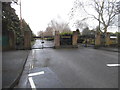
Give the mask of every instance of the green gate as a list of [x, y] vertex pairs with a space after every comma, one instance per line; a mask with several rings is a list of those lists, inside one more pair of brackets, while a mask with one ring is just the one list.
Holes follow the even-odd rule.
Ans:
[[61, 35], [60, 38], [60, 45], [72, 45], [72, 35]]

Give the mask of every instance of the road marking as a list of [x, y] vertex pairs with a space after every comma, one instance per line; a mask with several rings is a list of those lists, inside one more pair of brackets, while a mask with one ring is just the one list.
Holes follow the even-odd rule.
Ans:
[[107, 64], [108, 67], [115, 67], [120, 66], [120, 64]]
[[28, 74], [29, 77], [39, 75], [44, 74], [44, 71], [40, 71], [42, 72], [39, 72]]
[[29, 77], [29, 80], [32, 90], [36, 90], [36, 87], [32, 78], [33, 77]]

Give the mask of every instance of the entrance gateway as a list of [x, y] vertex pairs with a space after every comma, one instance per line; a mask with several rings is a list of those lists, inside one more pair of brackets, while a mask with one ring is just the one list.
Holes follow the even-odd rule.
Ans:
[[52, 46], [50, 45], [51, 46], [47, 45], [48, 47], [45, 46], [44, 48], [44, 44], [45, 45], [47, 44], [44, 42], [47, 42], [42, 39], [42, 41], [40, 41], [40, 43], [42, 46], [41, 48], [36, 48], [32, 47], [32, 49], [37, 49], [50, 48], [78, 48], [78, 42], [77, 44], [78, 36], [78, 32], [74, 31], [73, 30], [73, 34], [70, 34], [60, 35], [59, 31], [55, 31], [54, 41]]
[[55, 31], [54, 44], [55, 42], [54, 46], [55, 44], [55, 48], [69, 48], [67, 47], [73, 48], [77, 48], [78, 46], [77, 39], [78, 41], [78, 32], [77, 31], [73, 31], [73, 34], [71, 35], [68, 34], [62, 35], [59, 34], [59, 31]]

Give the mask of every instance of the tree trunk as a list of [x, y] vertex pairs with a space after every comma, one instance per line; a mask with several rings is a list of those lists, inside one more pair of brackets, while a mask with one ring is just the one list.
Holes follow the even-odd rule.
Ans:
[[105, 47], [106, 40], [107, 28], [107, 26], [105, 26], [104, 31], [104, 37], [105, 35], [104, 40], [104, 45]]

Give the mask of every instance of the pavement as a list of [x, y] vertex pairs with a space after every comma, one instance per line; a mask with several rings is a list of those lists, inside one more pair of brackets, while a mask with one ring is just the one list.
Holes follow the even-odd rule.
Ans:
[[[120, 52], [119, 48], [111, 47], [100, 47], [96, 49], [102, 50], [115, 52]], [[88, 48], [94, 48], [94, 45], [87, 45]], [[80, 46], [85, 47], [84, 43], [83, 45], [79, 45], [79, 47], [82, 47]]]
[[29, 50], [18, 50], [14, 51], [6, 51], [2, 52], [2, 88], [12, 88], [17, 84], [21, 74], [22, 74], [22, 72], [24, 68], [25, 63], [27, 59], [29, 52]]
[[97, 49], [99, 49], [109, 51], [116, 52], [120, 52], [120, 50], [118, 48], [108, 47], [101, 47]]

